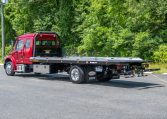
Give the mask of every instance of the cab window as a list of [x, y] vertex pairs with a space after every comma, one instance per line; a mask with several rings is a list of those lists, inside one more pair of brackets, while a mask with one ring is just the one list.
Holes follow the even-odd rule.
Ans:
[[26, 42], [26, 46], [25, 44], [26, 48], [26, 49], [30, 48], [30, 39], [27, 39]]
[[39, 46], [41, 45], [41, 41], [40, 40], [36, 40], [36, 45]]
[[42, 42], [42, 46], [55, 46], [56, 45], [56, 41], [54, 40], [43, 40]]
[[16, 47], [16, 50], [21, 50], [23, 47], [23, 41], [21, 40], [19, 40]]

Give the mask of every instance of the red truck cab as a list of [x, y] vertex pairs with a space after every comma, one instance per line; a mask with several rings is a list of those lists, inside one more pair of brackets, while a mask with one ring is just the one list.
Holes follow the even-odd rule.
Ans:
[[27, 70], [28, 68], [29, 70], [32, 63], [30, 60], [30, 57], [36, 56], [36, 57], [40, 56], [45, 57], [50, 56], [48, 57], [57, 56], [57, 57], [61, 56], [60, 44], [59, 43], [59, 38], [57, 34], [53, 32], [41, 32], [37, 33], [26, 34], [19, 36], [16, 40], [12, 50], [6, 58], [5, 56], [5, 61], [4, 66], [6, 70], [7, 75], [14, 75], [15, 72], [22, 72], [23, 67], [21, 66], [27, 66]]

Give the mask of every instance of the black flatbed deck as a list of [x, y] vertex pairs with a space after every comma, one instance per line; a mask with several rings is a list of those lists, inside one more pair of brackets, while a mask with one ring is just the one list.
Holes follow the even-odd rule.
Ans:
[[36, 63], [51, 63], [68, 64], [78, 64], [85, 65], [83, 64], [96, 65], [110, 65], [119, 64], [123, 64], [127, 65], [125, 64], [136, 63], [142, 63], [144, 62], [143, 59], [135, 57], [31, 57], [30, 60], [31, 62]]

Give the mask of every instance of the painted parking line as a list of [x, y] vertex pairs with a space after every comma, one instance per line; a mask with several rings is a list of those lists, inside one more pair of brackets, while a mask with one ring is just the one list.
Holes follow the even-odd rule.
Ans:
[[162, 82], [166, 83], [167, 85], [167, 81], [153, 74], [150, 74], [154, 77], [156, 77], [156, 79], [161, 81]]

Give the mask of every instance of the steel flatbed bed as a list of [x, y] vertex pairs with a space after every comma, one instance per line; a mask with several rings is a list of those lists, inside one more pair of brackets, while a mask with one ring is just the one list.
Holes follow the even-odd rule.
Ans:
[[144, 62], [141, 58], [129, 57], [31, 57], [30, 60], [31, 62], [36, 63], [36, 62], [43, 63], [52, 63], [69, 64], [79, 64], [83, 65], [85, 64], [89, 65], [87, 64], [94, 65], [105, 65], [109, 66], [107, 65], [122, 64], [131, 64], [138, 63], [136, 64], [140, 63], [139, 64]]

